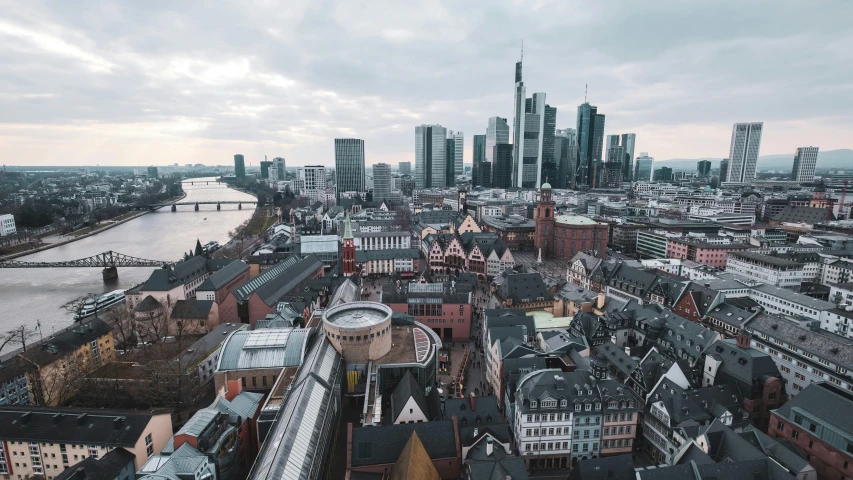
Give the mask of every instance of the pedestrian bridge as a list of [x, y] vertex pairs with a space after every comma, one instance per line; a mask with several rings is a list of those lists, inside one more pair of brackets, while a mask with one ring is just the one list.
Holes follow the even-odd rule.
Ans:
[[211, 201], [191, 202], [193, 201], [185, 202], [161, 203], [147, 205], [150, 210], [156, 210], [163, 207], [170, 206], [172, 212], [177, 211], [177, 206], [186, 206], [193, 205], [195, 211], [199, 211], [199, 205], [217, 205], [217, 210], [221, 210], [221, 205], [237, 205], [238, 209], [242, 209], [242, 204], [257, 204], [257, 200], [248, 200], [246, 201]]

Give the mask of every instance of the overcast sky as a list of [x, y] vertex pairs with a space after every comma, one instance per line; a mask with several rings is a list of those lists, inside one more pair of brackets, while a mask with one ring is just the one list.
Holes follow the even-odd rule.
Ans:
[[797, 146], [815, 145], [824, 150], [853, 147], [853, 1], [835, 1], [633, 2], [553, 1], [361, 1], [208, 2], [137, 0], [106, 2], [0, 1], [0, 162], [12, 165], [139, 165], [180, 163], [230, 164], [234, 153], [243, 153], [253, 166], [267, 156], [285, 156], [288, 165], [334, 164], [333, 138], [354, 137], [365, 139], [367, 163], [414, 161], [414, 127], [426, 122], [465, 132], [465, 163], [471, 162], [471, 135], [485, 133], [488, 116], [512, 117], [514, 64], [524, 39], [524, 79], [528, 93], [547, 92], [547, 102], [558, 109], [557, 128], [575, 127], [576, 110], [589, 83], [589, 101], [606, 115], [606, 134], [636, 132], [636, 152], [647, 151], [657, 159], [727, 156], [733, 122], [764, 121], [761, 154], [792, 153]]

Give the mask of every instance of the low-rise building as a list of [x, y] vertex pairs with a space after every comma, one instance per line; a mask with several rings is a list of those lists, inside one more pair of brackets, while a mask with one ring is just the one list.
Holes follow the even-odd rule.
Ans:
[[820, 478], [848, 478], [853, 458], [853, 423], [849, 414], [853, 406], [853, 393], [825, 382], [811, 383], [800, 393], [779, 409], [773, 411], [768, 432], [771, 438], [782, 438], [792, 442], [798, 451], [802, 452], [817, 471]]
[[407, 314], [413, 317], [419, 322], [432, 329], [442, 339], [448, 341], [462, 341], [469, 340], [471, 335], [473, 292], [469, 284], [452, 282], [426, 283], [414, 282], [398, 286], [393, 284], [386, 285], [380, 297], [380, 302], [390, 306], [394, 312]]
[[36, 476], [47, 479], [57, 477], [61, 472], [87, 458], [102, 458], [115, 448], [124, 448], [134, 456], [134, 469], [138, 468], [165, 447], [172, 433], [172, 425], [169, 413], [156, 414], [121, 411], [92, 410], [28, 406], [2, 406], [0, 410], [0, 474], [12, 478], [30, 478]]
[[15, 221], [13, 214], [4, 214], [0, 216], [0, 236], [4, 236], [13, 235], [17, 233]]
[[403, 277], [413, 277], [416, 272], [420, 271], [420, 250], [412, 248], [404, 249], [357, 250], [355, 253], [355, 263], [362, 266], [362, 275], [384, 275], [399, 274]]
[[518, 215], [503, 215], [501, 216], [491, 216], [483, 217], [482, 221], [483, 225], [483, 232], [497, 233], [507, 246], [514, 251], [534, 250], [535, 224], [534, 220]]
[[804, 264], [778, 255], [768, 255], [746, 251], [742, 252], [728, 252], [726, 271], [745, 279], [766, 283], [787, 289], [798, 290], [804, 279]]
[[135, 480], [135, 474], [134, 462], [135, 458], [134, 454], [121, 447], [113, 449], [100, 458], [88, 457], [76, 464], [68, 468], [57, 476], [53, 477], [54, 480]]
[[620, 382], [612, 379], [604, 379], [597, 382], [596, 387], [599, 392], [603, 407], [603, 417], [600, 456], [620, 455], [632, 452], [638, 430], [638, 421], [642, 403], [635, 393]]

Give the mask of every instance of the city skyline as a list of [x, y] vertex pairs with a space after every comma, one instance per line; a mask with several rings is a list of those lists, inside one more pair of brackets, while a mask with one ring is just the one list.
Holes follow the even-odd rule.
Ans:
[[[258, 166], [264, 155], [286, 157], [289, 165], [334, 164], [328, 142], [335, 137], [357, 137], [366, 140], [368, 163], [412, 161], [410, 129], [419, 124], [444, 124], [465, 132], [467, 145], [491, 116], [512, 119], [509, 78], [524, 38], [526, 83], [548, 94], [548, 103], [557, 110], [556, 129], [575, 128], [574, 110], [584, 99], [584, 85], [589, 84], [589, 101], [608, 115], [607, 133], [628, 131], [638, 134], [637, 150], [649, 151], [656, 159], [727, 157], [729, 125], [745, 118], [764, 121], [763, 153], [788, 154], [801, 145], [820, 145], [824, 151], [851, 147], [845, 133], [851, 129], [850, 98], [841, 79], [849, 77], [848, 51], [842, 47], [853, 33], [841, 20], [853, 5], [835, 2], [814, 6], [790, 3], [768, 11], [760, 5], [746, 5], [742, 18], [765, 18], [763, 22], [735, 22], [722, 28], [711, 28], [726, 12], [713, 6], [595, 6], [548, 5], [549, 19], [543, 26], [541, 7], [440, 6], [430, 15], [417, 15], [406, 6], [371, 5], [360, 9], [346, 4], [319, 13], [295, 2], [287, 9], [219, 5], [203, 18], [190, 6], [176, 5], [168, 12], [147, 6], [114, 5], [108, 22], [98, 22], [97, 10], [68, 11], [32, 3], [6, 13], [0, 27], [7, 68], [0, 75], [5, 90], [0, 97], [0, 154], [7, 165], [110, 165], [227, 164], [232, 151], [244, 152], [247, 166]], [[624, 39], [594, 34], [633, 24], [641, 18], [646, 32], [661, 30], [625, 48]], [[496, 28], [511, 19], [516, 22], [507, 35], [477, 35], [477, 29]], [[583, 43], [582, 58], [568, 66], [556, 60]], [[667, 30], [659, 26], [686, 25], [699, 13], [707, 23]], [[465, 73], [443, 67], [452, 64], [467, 64]], [[137, 22], [138, 14], [152, 18], [144, 29]], [[418, 75], [408, 60], [419, 57]], [[470, 148], [465, 151], [465, 165], [472, 164]], [[791, 72], [791, 62], [808, 67]]]

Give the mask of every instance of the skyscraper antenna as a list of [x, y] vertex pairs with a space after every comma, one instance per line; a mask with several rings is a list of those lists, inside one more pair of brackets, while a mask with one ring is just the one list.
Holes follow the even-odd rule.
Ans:
[[587, 98], [588, 84], [585, 84], [585, 103], [587, 103]]

